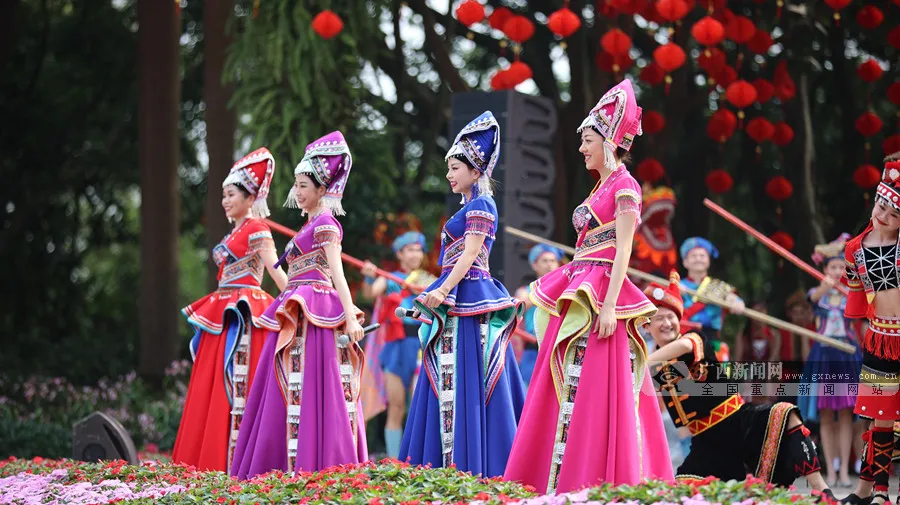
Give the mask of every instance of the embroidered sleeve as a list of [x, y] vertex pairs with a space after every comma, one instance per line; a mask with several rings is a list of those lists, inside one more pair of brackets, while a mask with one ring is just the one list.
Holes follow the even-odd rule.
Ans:
[[266, 251], [276, 251], [275, 244], [270, 230], [264, 229], [250, 234], [248, 240], [248, 253], [251, 254]]
[[484, 235], [489, 238], [493, 239], [495, 235], [496, 225], [496, 216], [488, 210], [474, 209], [466, 211], [465, 234], [477, 234]]
[[866, 318], [869, 311], [869, 305], [864, 287], [851, 252], [849, 246], [845, 252], [846, 282], [849, 292], [845, 309], [845, 317], [852, 319]]
[[622, 187], [615, 192], [615, 200], [616, 204], [615, 213], [616, 217], [623, 214], [634, 214], [636, 227], [641, 224], [641, 213], [642, 199], [640, 189], [637, 185], [636, 181], [630, 180], [626, 180]]
[[341, 247], [342, 230], [338, 222], [332, 218], [333, 219], [324, 220], [315, 227], [313, 231], [314, 242], [317, 246], [334, 245]]
[[701, 337], [695, 333], [690, 333], [680, 337], [690, 341], [692, 348], [692, 352], [691, 357], [692, 361], [688, 364], [689, 366], [693, 364], [701, 361], [705, 358], [704, 351], [704, 343]]
[[847, 285], [850, 291], [863, 291], [863, 288], [861, 280], [858, 274], [855, 262], [845, 259], [846, 275], [847, 281]]

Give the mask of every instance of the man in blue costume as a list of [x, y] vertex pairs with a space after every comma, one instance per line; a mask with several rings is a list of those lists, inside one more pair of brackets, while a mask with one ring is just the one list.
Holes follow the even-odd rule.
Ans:
[[[531, 249], [527, 257], [537, 279], [559, 267], [564, 255], [560, 249], [542, 244], [538, 244]], [[520, 371], [527, 386], [530, 382], [532, 374], [538, 353], [538, 342], [525, 341], [524, 348], [519, 364]], [[536, 308], [529, 299], [530, 286], [523, 286], [516, 291], [516, 298], [522, 301], [527, 309], [523, 318], [524, 330], [531, 335], [535, 335], [535, 328], [534, 317]]]
[[[407, 406], [407, 399], [414, 385], [413, 378], [417, 371], [420, 346], [418, 335], [419, 322], [411, 318], [398, 318], [394, 313], [396, 308], [412, 309], [416, 294], [393, 281], [382, 277], [374, 278], [376, 266], [368, 261], [361, 272], [367, 277], [362, 293], [369, 298], [382, 297], [381, 312], [374, 315], [385, 328], [385, 344], [378, 358], [384, 373], [385, 388], [387, 396], [387, 416], [385, 428], [385, 443], [388, 457], [398, 458], [403, 432], [403, 422]], [[434, 276], [421, 269], [426, 249], [426, 240], [422, 233], [409, 231], [396, 238], [391, 246], [399, 262], [399, 270], [392, 273], [411, 285], [425, 287], [435, 280]]]

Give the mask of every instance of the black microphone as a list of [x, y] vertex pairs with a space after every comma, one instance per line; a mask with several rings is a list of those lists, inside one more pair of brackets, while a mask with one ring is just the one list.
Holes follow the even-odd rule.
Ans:
[[397, 307], [395, 310], [395, 316], [399, 318], [412, 318], [416, 319], [420, 317], [421, 313], [415, 309], [406, 309], [402, 307]]
[[[337, 337], [336, 342], [339, 347], [346, 347], [350, 343], [350, 339], [349, 335], [342, 334]], [[376, 330], [380, 327], [380, 323], [377, 323], [370, 325], [363, 328], [364, 336]]]

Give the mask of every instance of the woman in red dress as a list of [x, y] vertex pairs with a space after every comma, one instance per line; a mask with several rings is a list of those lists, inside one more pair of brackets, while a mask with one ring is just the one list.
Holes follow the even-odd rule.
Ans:
[[282, 269], [275, 267], [278, 258], [270, 229], [261, 219], [270, 215], [266, 201], [275, 165], [273, 155], [265, 148], [260, 148], [237, 162], [223, 183], [222, 204], [229, 221], [234, 223], [234, 229], [211, 252], [219, 269], [217, 290], [181, 310], [195, 330], [190, 346], [194, 362], [183, 413], [173, 452], [173, 462], [191, 465], [204, 470], [228, 471], [244, 408], [244, 404], [263, 343], [265, 331], [259, 323], [259, 317], [273, 301], [272, 297], [260, 288], [264, 266], [281, 290], [288, 280]]

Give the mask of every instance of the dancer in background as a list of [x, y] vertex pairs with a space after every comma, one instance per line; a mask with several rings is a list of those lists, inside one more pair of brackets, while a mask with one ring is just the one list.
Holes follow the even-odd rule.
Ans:
[[[420, 322], [411, 318], [398, 318], [395, 313], [396, 308], [412, 309], [416, 295], [392, 280], [375, 277], [376, 266], [368, 261], [361, 271], [366, 278], [363, 293], [368, 298], [380, 298], [379, 313], [374, 316], [384, 329], [383, 334], [385, 342], [378, 359], [383, 370], [387, 400], [387, 419], [384, 433], [388, 457], [398, 458], [403, 434], [403, 423], [407, 408], [407, 399], [413, 386], [413, 379], [416, 374], [420, 349], [418, 334]], [[394, 240], [392, 247], [399, 263], [399, 270], [392, 273], [411, 285], [425, 287], [433, 283], [436, 277], [421, 269], [427, 248], [425, 236], [421, 232], [408, 231]]]
[[462, 195], [463, 207], [448, 220], [442, 231], [441, 274], [415, 301], [415, 307], [428, 322], [419, 331], [423, 352], [423, 365], [413, 398], [401, 446], [400, 459], [436, 467], [455, 465], [457, 469], [488, 477], [503, 475], [524, 400], [525, 389], [509, 341], [522, 311], [521, 306], [491, 274], [488, 260], [497, 230], [498, 216], [490, 178], [500, 153], [499, 124], [488, 110], [460, 131], [446, 157], [451, 192]]
[[531, 298], [537, 307], [536, 330], [541, 344], [526, 403], [505, 478], [534, 486], [539, 492], [560, 493], [598, 484], [637, 484], [642, 478], [673, 479], [673, 474], [659, 405], [647, 370], [645, 342], [637, 330], [657, 309], [626, 276], [633, 238], [641, 211], [641, 188], [622, 162], [635, 136], [641, 134], [641, 111], [636, 102], [631, 82], [626, 79], [607, 92], [579, 126], [586, 169], [596, 171], [600, 180], [572, 217], [578, 237], [573, 261], [533, 282]]
[[[810, 381], [810, 393], [797, 399], [804, 419], [819, 423], [821, 444], [828, 459], [827, 480], [831, 486], [851, 487], [852, 483], [849, 476], [853, 430], [853, 409], [856, 397], [848, 388], [848, 381], [830, 380], [832, 390], [826, 391], [820, 381], [812, 381], [816, 377], [837, 377], [841, 376], [858, 377], [861, 369], [862, 355], [859, 350], [853, 355], [816, 342], [812, 342], [804, 371], [804, 378]], [[843, 256], [846, 241], [852, 237], [845, 233], [833, 242], [816, 246], [812, 257], [817, 266], [822, 267], [825, 275], [818, 287], [808, 290], [808, 301], [813, 307], [818, 333], [856, 346], [857, 338], [852, 321], [844, 316], [848, 297], [835, 288], [840, 284], [845, 271]]]
[[[262, 321], [271, 331], [267, 336], [245, 411], [245, 421], [239, 435], [231, 475], [245, 478], [277, 469], [292, 473], [299, 471], [317, 471], [329, 466], [366, 461], [368, 457], [359, 391], [364, 354], [357, 342], [363, 337], [362, 312], [353, 305], [344, 273], [340, 254], [343, 231], [334, 215], [344, 215], [341, 200], [352, 165], [349, 148], [342, 134], [336, 131], [308, 145], [305, 155], [294, 171], [296, 181], [284, 206], [300, 208], [308, 220], [288, 244], [280, 262], [287, 261], [289, 280], [285, 289], [263, 315]], [[348, 345], [339, 345], [337, 341], [341, 332], [351, 337]]]
[[[715, 281], [708, 274], [711, 258], [718, 258], [719, 253], [716, 247], [707, 239], [700, 237], [692, 237], [684, 240], [679, 251], [688, 276], [681, 280], [682, 286], [695, 290], [700, 291], [704, 281], [708, 282]], [[710, 339], [720, 361], [727, 361], [731, 360], [729, 346], [721, 340], [721, 332], [724, 316], [722, 308], [716, 305], [708, 305], [682, 292], [685, 310], [685, 319], [691, 322], [699, 324]], [[742, 312], [745, 307], [744, 301], [733, 292], [727, 296], [725, 302], [733, 306], [736, 314]]]
[[228, 471], [235, 442], [237, 438], [245, 401], [262, 349], [265, 333], [260, 317], [274, 299], [260, 287], [265, 267], [281, 290], [286, 284], [286, 275], [276, 264], [277, 256], [270, 229], [261, 219], [270, 215], [266, 201], [275, 166], [274, 158], [266, 148], [260, 148], [235, 163], [223, 183], [222, 207], [235, 228], [212, 250], [212, 256], [219, 269], [217, 276], [220, 285], [216, 291], [181, 310], [196, 332], [189, 346], [194, 362], [181, 422], [173, 452], [173, 461], [206, 470]]
[[657, 376], [664, 380], [659, 391], [672, 418], [678, 427], [687, 427], [693, 435], [690, 452], [677, 472], [677, 479], [697, 481], [712, 475], [722, 480], [742, 480], [749, 474], [776, 485], [791, 486], [799, 476], [805, 476], [811, 488], [834, 501], [834, 496], [821, 475], [819, 457], [795, 406], [786, 402], [758, 405], [745, 403], [740, 393], [729, 395], [715, 394], [716, 388], [709, 389], [714, 394], [706, 394], [705, 388], [718, 382], [720, 364], [708, 339], [700, 332], [681, 333], [681, 322], [684, 314], [678, 275], [673, 269], [667, 286], [651, 283], [645, 291], [660, 310], [650, 319], [649, 330], [658, 348], [648, 357], [651, 363], [663, 365]]
[[[564, 256], [563, 250], [542, 244], [538, 244], [531, 249], [528, 256], [528, 260], [535, 274], [537, 279], [557, 269]], [[538, 342], [523, 342], [523, 351], [519, 363], [520, 371], [527, 387], [530, 382], [538, 352]], [[535, 326], [534, 317], [537, 307], [531, 303], [529, 296], [531, 286], [523, 286], [517, 290], [515, 297], [524, 303], [526, 310], [523, 320], [525, 332], [531, 335], [535, 335]]]

